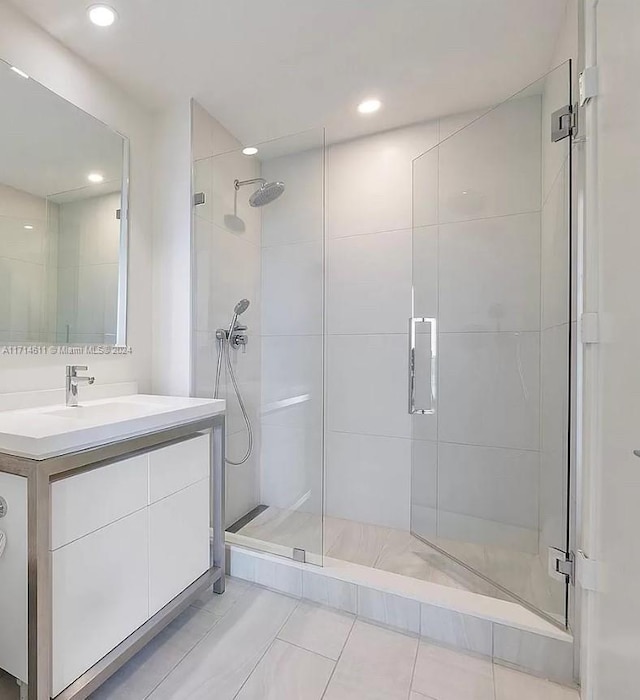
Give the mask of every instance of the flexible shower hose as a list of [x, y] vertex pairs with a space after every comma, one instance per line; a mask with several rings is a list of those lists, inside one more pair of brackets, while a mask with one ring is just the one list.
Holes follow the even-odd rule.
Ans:
[[235, 461], [225, 458], [227, 463], [234, 466], [239, 466], [245, 463], [249, 458], [253, 450], [253, 433], [251, 424], [237, 381], [231, 361], [230, 352], [230, 344], [228, 339], [218, 338], [218, 357], [214, 393], [214, 398], [218, 398], [222, 362], [224, 354], [226, 360], [226, 364], [232, 383], [248, 432], [248, 447], [246, 453], [240, 461]]

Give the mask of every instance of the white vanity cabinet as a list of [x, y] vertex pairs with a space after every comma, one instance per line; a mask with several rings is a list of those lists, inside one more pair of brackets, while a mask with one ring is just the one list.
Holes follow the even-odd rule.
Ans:
[[52, 667], [52, 696], [56, 696], [165, 606], [211, 567], [209, 533], [211, 518], [210, 435], [203, 434], [64, 478], [51, 484]]
[[209, 437], [204, 435], [149, 453], [149, 601], [150, 615], [154, 614], [209, 568], [210, 556], [209, 531], [210, 518]]

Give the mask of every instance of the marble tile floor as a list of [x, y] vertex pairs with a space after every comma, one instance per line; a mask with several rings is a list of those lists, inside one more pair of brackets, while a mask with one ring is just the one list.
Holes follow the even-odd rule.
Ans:
[[[579, 700], [578, 691], [491, 663], [483, 658], [462, 654], [339, 611], [304, 602], [236, 579], [228, 579], [227, 591], [222, 597], [208, 592], [91, 696], [92, 700], [322, 700]], [[0, 674], [0, 700], [17, 700], [17, 686]]]
[[[329, 557], [367, 566], [500, 599], [512, 599], [499, 589], [405, 531], [398, 530], [331, 517], [324, 518], [324, 548], [319, 516], [302, 512], [269, 507], [240, 530], [238, 534], [287, 547], [299, 547], [314, 553], [323, 552]], [[505, 587], [562, 622], [562, 613], [564, 602], [562, 585], [548, 576], [545, 563], [532, 554], [504, 548], [441, 540], [440, 546], [501, 583]]]

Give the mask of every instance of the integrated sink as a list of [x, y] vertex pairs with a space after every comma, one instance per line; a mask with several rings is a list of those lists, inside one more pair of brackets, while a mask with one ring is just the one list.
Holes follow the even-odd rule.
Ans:
[[225, 401], [216, 399], [202, 399], [134, 394], [115, 398], [83, 402], [73, 407], [51, 406], [0, 412], [0, 452], [38, 460], [99, 446], [152, 431], [157, 431], [221, 414], [225, 409]]
[[42, 415], [53, 416], [76, 422], [110, 422], [129, 419], [147, 415], [154, 412], [154, 406], [149, 404], [124, 403], [113, 401], [108, 403], [95, 405], [87, 404], [83, 404], [73, 407], [64, 407], [42, 412]]

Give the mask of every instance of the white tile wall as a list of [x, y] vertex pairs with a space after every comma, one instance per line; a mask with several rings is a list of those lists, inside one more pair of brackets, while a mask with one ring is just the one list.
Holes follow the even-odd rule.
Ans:
[[262, 246], [282, 245], [305, 241], [320, 241], [323, 237], [323, 191], [324, 157], [321, 148], [265, 161], [262, 167], [262, 176], [269, 181], [283, 181], [286, 186], [285, 193], [278, 199], [262, 210]]
[[262, 338], [262, 416], [263, 424], [276, 425], [293, 425], [299, 428], [317, 428], [322, 418], [323, 384], [322, 370], [323, 354], [323, 338], [318, 335], [279, 335]]
[[541, 339], [541, 370], [542, 374], [541, 415], [540, 514], [541, 537], [540, 544], [542, 553], [549, 546], [560, 546], [564, 537], [566, 518], [567, 463], [568, 418], [567, 390], [568, 382], [568, 323], [542, 331]]
[[[250, 299], [250, 305], [239, 321], [248, 326], [249, 339], [246, 354], [232, 350], [232, 360], [239, 386], [251, 420], [254, 434], [254, 450], [248, 461], [240, 466], [228, 465], [226, 475], [226, 520], [228, 526], [259, 504], [259, 474], [261, 437], [260, 414], [261, 386], [261, 212], [249, 206], [248, 198], [253, 190], [248, 186], [240, 190], [234, 207], [234, 180], [259, 177], [259, 163], [254, 159], [243, 156], [239, 151], [241, 144], [200, 106], [194, 102], [192, 115], [193, 190], [205, 193], [205, 204], [193, 208], [193, 220], [195, 279], [193, 363], [193, 390], [196, 396], [212, 397], [217, 358], [216, 328], [228, 328], [236, 303], [243, 298]], [[236, 461], [244, 455], [248, 444], [248, 435], [241, 412], [225, 368], [223, 367], [220, 396], [227, 398], [227, 450], [230, 458]]]
[[[268, 181], [284, 181], [286, 188], [284, 194], [262, 210], [262, 371], [261, 416], [263, 437], [261, 453], [261, 503], [295, 511], [303, 515], [322, 512], [323, 482], [323, 414], [324, 392], [323, 380], [324, 348], [323, 328], [324, 318], [324, 152], [316, 146], [310, 149], [308, 144], [322, 142], [308, 134], [265, 145], [259, 154], [275, 154], [263, 160], [261, 174]], [[310, 528], [306, 534], [300, 531], [298, 547], [316, 552], [322, 549], [321, 528]], [[291, 156], [286, 154], [288, 149], [302, 148]]]
[[415, 157], [412, 166], [413, 187], [412, 196], [412, 211], [413, 215], [412, 226], [417, 227], [430, 226], [438, 223], [439, 164], [439, 147], [435, 147]]
[[481, 519], [526, 528], [535, 532], [538, 528], [538, 502], [539, 452], [535, 450], [524, 451], [500, 448], [452, 444], [440, 442], [438, 448], [438, 507], [443, 511], [471, 516]]
[[262, 427], [260, 474], [260, 499], [262, 503], [285, 509], [301, 509], [307, 512], [319, 513], [321, 509], [322, 481], [322, 438], [320, 426], [298, 426], [293, 422], [276, 425], [263, 422]]
[[537, 450], [539, 446], [539, 332], [519, 333], [479, 333], [441, 334], [440, 341], [439, 406], [439, 439], [448, 442]]
[[525, 214], [442, 225], [439, 230], [439, 315], [441, 332], [539, 330], [540, 323], [540, 213]]
[[364, 434], [411, 438], [411, 423], [407, 408], [407, 341], [405, 335], [336, 335], [328, 337], [328, 425], [330, 430]]
[[409, 528], [411, 473], [411, 441], [407, 439], [332, 432], [327, 433], [326, 497], [326, 511], [328, 515], [405, 530]]
[[421, 635], [445, 645], [490, 657], [492, 653], [493, 642], [491, 621], [455, 612], [444, 608], [422, 603], [421, 608]]
[[418, 601], [371, 588], [358, 586], [358, 615], [383, 624], [418, 634], [420, 630], [420, 605]]
[[439, 222], [452, 222], [499, 216], [540, 210], [541, 196], [541, 117], [540, 96], [511, 101], [495, 109], [484, 118], [477, 120], [451, 138], [443, 142], [439, 150]]
[[438, 258], [439, 230], [438, 226], [427, 226], [413, 229], [412, 246], [411, 277], [417, 282], [413, 284], [414, 306], [414, 316], [423, 317], [433, 318], [438, 316], [438, 277], [439, 267]]
[[323, 248], [321, 240], [268, 247], [262, 249], [262, 303], [263, 307], [262, 328], [264, 335], [321, 335], [323, 326]]
[[[438, 443], [432, 441], [412, 440], [412, 473], [411, 496], [412, 504], [435, 510], [438, 496]], [[423, 530], [419, 528], [418, 533], [423, 534]]]
[[365, 233], [406, 229], [412, 226], [412, 160], [437, 144], [438, 135], [437, 121], [373, 135], [330, 147], [327, 156], [327, 233], [330, 238]]
[[564, 641], [557, 640], [541, 637], [532, 633], [497, 624], [494, 627], [494, 656], [497, 661], [506, 663], [538, 674], [555, 681], [567, 683], [573, 681], [573, 645]]
[[569, 322], [569, 291], [567, 274], [569, 254], [568, 184], [569, 186], [568, 166], [564, 165], [560, 170], [550, 190], [542, 211], [542, 329]]
[[327, 309], [329, 334], [382, 333], [407, 333], [407, 318], [411, 315], [411, 295], [412, 235], [410, 229], [339, 238], [330, 241], [328, 248]]

